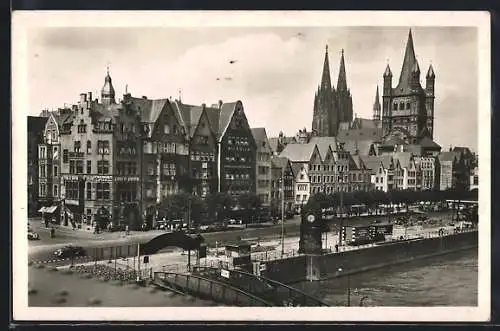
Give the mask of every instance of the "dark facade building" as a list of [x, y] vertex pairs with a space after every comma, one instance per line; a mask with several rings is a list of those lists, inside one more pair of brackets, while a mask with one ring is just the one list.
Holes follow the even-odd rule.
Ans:
[[341, 123], [346, 122], [350, 123], [353, 118], [352, 96], [347, 86], [346, 72], [345, 68], [344, 51], [342, 50], [338, 80], [336, 89], [331, 83], [328, 53], [328, 45], [326, 49], [323, 69], [321, 83], [319, 86], [314, 98], [312, 129], [313, 133], [317, 136], [336, 136]]
[[242, 101], [238, 101], [233, 103], [222, 104], [219, 114], [218, 123], [218, 130], [213, 130], [218, 132], [218, 192], [228, 192], [228, 193], [235, 196], [248, 192], [256, 193], [256, 153], [257, 147], [243, 109]]
[[27, 140], [27, 178], [28, 202], [27, 208], [29, 216], [35, 215], [39, 208], [39, 194], [40, 190], [38, 178], [39, 176], [39, 166], [38, 162], [39, 158], [38, 151], [38, 145], [43, 142], [44, 129], [47, 118], [45, 117], [28, 116], [27, 127], [27, 131], [28, 135]]
[[420, 68], [417, 60], [415, 54], [412, 34], [410, 29], [402, 67], [398, 83], [394, 88], [392, 84], [392, 73], [388, 64], [383, 75], [383, 83], [382, 126], [385, 135], [393, 131], [401, 131], [403, 135], [407, 137], [408, 143], [415, 144], [421, 139], [426, 136], [433, 138], [434, 118], [435, 74], [432, 65], [429, 66], [426, 77], [426, 83], [425, 90], [420, 83]]

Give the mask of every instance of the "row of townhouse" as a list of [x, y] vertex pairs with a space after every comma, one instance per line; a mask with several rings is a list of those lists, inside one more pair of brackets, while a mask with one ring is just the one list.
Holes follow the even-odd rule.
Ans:
[[[256, 192], [256, 164], [257, 146], [247, 120], [241, 101], [226, 103], [220, 102], [212, 107], [187, 105], [179, 100], [136, 98], [127, 93], [123, 96], [123, 100], [117, 103], [111, 79], [108, 72], [101, 93], [101, 100], [93, 99], [91, 93], [81, 94], [79, 102], [71, 107], [50, 113], [44, 128], [44, 141], [38, 145], [39, 199], [43, 206], [40, 210], [65, 224], [92, 224], [100, 214], [111, 221], [121, 217], [124, 206], [133, 203], [138, 206], [143, 217], [151, 216], [155, 211], [155, 207], [171, 194], [184, 192], [203, 197], [216, 192], [227, 192], [235, 196], [248, 192]], [[126, 224], [135, 225], [141, 217], [129, 220], [119, 219]]]
[[338, 142], [335, 137], [313, 137], [306, 143], [288, 144], [279, 156], [288, 158], [291, 162], [295, 180], [295, 206], [296, 212], [300, 212], [301, 208], [308, 200], [310, 196], [320, 192], [328, 194], [341, 191], [345, 192], [373, 190], [374, 186], [371, 182], [371, 174], [370, 170], [364, 163], [363, 159], [358, 155], [351, 155], [344, 147], [343, 143]]

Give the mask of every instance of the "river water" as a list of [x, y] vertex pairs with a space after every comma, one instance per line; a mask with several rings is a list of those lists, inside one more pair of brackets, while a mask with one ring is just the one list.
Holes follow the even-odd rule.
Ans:
[[411, 306], [418, 307], [441, 306], [477, 306], [478, 270], [478, 264], [477, 249], [473, 249], [426, 259], [350, 276], [319, 282], [306, 282], [293, 285], [313, 295], [334, 306], [347, 306], [348, 283], [351, 289], [351, 297], [350, 302], [351, 306], [359, 306], [362, 299], [362, 306]]

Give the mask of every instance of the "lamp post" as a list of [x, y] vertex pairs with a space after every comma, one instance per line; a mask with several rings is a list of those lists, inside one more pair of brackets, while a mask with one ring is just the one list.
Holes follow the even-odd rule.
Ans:
[[[325, 249], [328, 250], [328, 243], [327, 245], [328, 237], [328, 232], [329, 228], [327, 224], [325, 224], [326, 228], [325, 235]], [[324, 181], [323, 186], [323, 193], [326, 194], [326, 184]], [[325, 221], [326, 223], [326, 219], [325, 217]]]
[[[347, 278], [347, 305], [349, 308], [350, 304], [351, 295], [350, 282], [350, 278], [349, 273], [346, 274]], [[343, 272], [343, 268], [341, 266], [339, 269], [338, 267], [338, 272]]]
[[343, 227], [343, 188], [341, 184], [343, 183], [343, 180], [342, 175], [343, 177], [342, 173], [339, 179], [340, 207], [340, 225], [339, 238], [339, 242], [340, 246], [343, 246], [343, 231], [342, 233]]

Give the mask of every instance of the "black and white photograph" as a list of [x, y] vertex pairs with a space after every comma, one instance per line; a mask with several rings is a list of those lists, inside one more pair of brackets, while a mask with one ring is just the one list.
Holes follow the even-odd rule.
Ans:
[[135, 12], [68, 12], [13, 13], [12, 235], [14, 318], [34, 320], [111, 320], [452, 321], [486, 321], [490, 310], [490, 16], [483, 12]]

